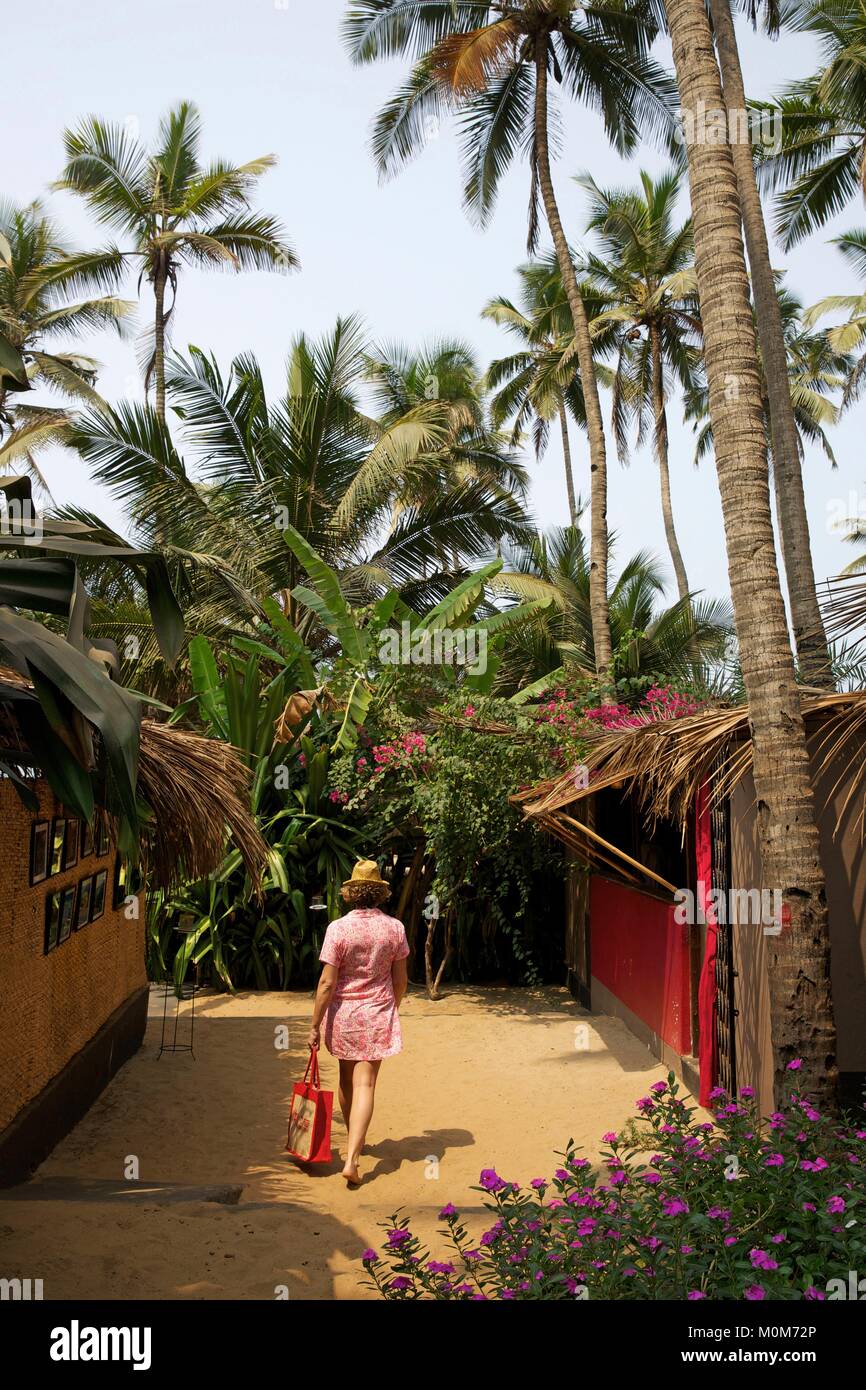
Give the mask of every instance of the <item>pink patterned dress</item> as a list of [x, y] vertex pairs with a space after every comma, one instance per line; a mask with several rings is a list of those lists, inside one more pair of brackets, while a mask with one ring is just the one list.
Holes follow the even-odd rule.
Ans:
[[325, 1016], [323, 1041], [332, 1056], [346, 1060], [378, 1060], [399, 1053], [402, 1047], [402, 1034], [391, 978], [392, 962], [408, 957], [409, 951], [403, 924], [377, 908], [355, 909], [328, 925], [319, 959], [337, 968], [339, 973], [334, 995]]

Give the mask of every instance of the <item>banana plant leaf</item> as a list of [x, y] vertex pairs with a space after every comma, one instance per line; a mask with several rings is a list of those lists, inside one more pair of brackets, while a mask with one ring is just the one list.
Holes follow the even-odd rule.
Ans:
[[[10, 663], [20, 670], [22, 661], [33, 678], [38, 679], [56, 692], [56, 708], [60, 709], [65, 701], [100, 733], [121, 812], [131, 831], [136, 832], [138, 825], [136, 790], [141, 708], [139, 702], [107, 677], [93, 661], [73, 648], [67, 641], [42, 626], [8, 609], [0, 608], [0, 652], [5, 652]], [[51, 720], [51, 710], [43, 706], [46, 719]], [[58, 738], [64, 730], [55, 729]]]
[[366, 650], [366, 641], [363, 633], [356, 624], [335, 572], [295, 528], [287, 526], [283, 534], [285, 541], [315, 586], [314, 592], [302, 585], [293, 589], [293, 597], [316, 613], [323, 625], [339, 639], [345, 655], [354, 661], [363, 661]]

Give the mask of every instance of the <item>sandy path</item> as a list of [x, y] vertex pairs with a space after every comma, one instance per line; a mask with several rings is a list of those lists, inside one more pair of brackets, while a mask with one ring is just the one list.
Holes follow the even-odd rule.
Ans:
[[[414, 992], [403, 1005], [405, 1053], [383, 1065], [362, 1189], [348, 1191], [334, 1169], [309, 1177], [284, 1156], [288, 1096], [302, 1066], [312, 996], [261, 993], [200, 999], [196, 1024], [196, 1060], [181, 1054], [157, 1059], [162, 1003], [154, 991], [146, 1041], [71, 1135], [55, 1150], [26, 1189], [0, 1196], [0, 1243], [3, 1275], [44, 1279], [45, 1298], [275, 1298], [281, 1285], [295, 1298], [372, 1297], [359, 1282], [359, 1254], [383, 1237], [376, 1225], [400, 1207], [411, 1213], [418, 1234], [434, 1236], [439, 1207], [451, 1200], [465, 1213], [483, 1212], [477, 1194], [469, 1191], [486, 1165], [519, 1182], [552, 1172], [554, 1154], [572, 1136], [592, 1155], [602, 1133], [635, 1114], [634, 1100], [665, 1072], [618, 1020], [584, 1013], [563, 989], [528, 990], [456, 989], [436, 1005]], [[138, 1160], [141, 1182], [243, 1183], [244, 1193], [237, 1207], [193, 1201], [108, 1200], [93, 1179], [122, 1180], [131, 1156]], [[333, 1085], [337, 1065], [324, 1056], [323, 1084]], [[334, 1149], [341, 1152], [346, 1131], [335, 1115]], [[274, 1046], [280, 1026], [288, 1026], [289, 1051]]]

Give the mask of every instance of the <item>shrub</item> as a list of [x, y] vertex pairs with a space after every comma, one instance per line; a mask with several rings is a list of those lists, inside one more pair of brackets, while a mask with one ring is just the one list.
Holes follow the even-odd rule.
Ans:
[[[368, 1279], [386, 1299], [488, 1300], [598, 1298], [620, 1300], [773, 1300], [825, 1299], [829, 1280], [866, 1267], [866, 1127], [822, 1118], [807, 1099], [792, 1093], [783, 1110], [761, 1123], [748, 1087], [735, 1103], [717, 1088], [715, 1124], [701, 1121], [679, 1095], [672, 1072], [636, 1104], [655, 1146], [651, 1156], [619, 1134], [605, 1134], [600, 1168], [593, 1167], [570, 1142], [552, 1179], [534, 1178], [525, 1189], [486, 1168], [478, 1188], [493, 1219], [479, 1239], [473, 1239], [450, 1203], [440, 1212], [451, 1253], [433, 1259], [398, 1212], [389, 1222], [383, 1251], [367, 1250], [362, 1258]], [[799, 1064], [791, 1063], [793, 1081]]]

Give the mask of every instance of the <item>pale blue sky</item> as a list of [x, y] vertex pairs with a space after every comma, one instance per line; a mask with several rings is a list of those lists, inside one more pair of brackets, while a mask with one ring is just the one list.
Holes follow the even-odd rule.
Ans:
[[[367, 146], [370, 118], [400, 77], [401, 63], [353, 69], [338, 38], [344, 0], [242, 0], [152, 0], [136, 6], [101, 0], [59, 6], [55, 0], [34, 0], [6, 11], [3, 40], [8, 54], [38, 50], [39, 63], [17, 65], [28, 84], [3, 83], [0, 104], [5, 140], [3, 194], [21, 202], [42, 194], [62, 165], [61, 129], [89, 113], [136, 122], [149, 140], [164, 109], [181, 98], [195, 99], [203, 114], [203, 154], [239, 161], [273, 151], [280, 163], [260, 184], [259, 206], [282, 217], [303, 265], [300, 274], [183, 275], [175, 318], [174, 347], [195, 343], [214, 351], [224, 365], [239, 351], [255, 350], [274, 389], [293, 333], [325, 331], [339, 313], [360, 312], [375, 338], [416, 342], [439, 335], [458, 335], [471, 341], [482, 364], [510, 349], [500, 330], [479, 320], [479, 309], [493, 295], [514, 292], [513, 268], [524, 258], [527, 170], [519, 164], [506, 181], [495, 218], [486, 233], [473, 228], [459, 204], [460, 174], [455, 142], [447, 127], [397, 180], [380, 187]], [[719, 595], [728, 588], [714, 466], [692, 467], [692, 431], [680, 428], [677, 402], [671, 403], [673, 503], [692, 588]], [[834, 475], [823, 456], [810, 450], [804, 471], [818, 578], [837, 572], [853, 553], [828, 526], [828, 510], [859, 506], [863, 487], [862, 410], [855, 410], [833, 434], [839, 469]], [[567, 231], [575, 242], [582, 232], [583, 196], [569, 176], [588, 169], [600, 183], [619, 183], [642, 165], [657, 173], [664, 163], [651, 148], [627, 166], [611, 152], [594, 117], [568, 105], [556, 180]], [[666, 558], [654, 464], [649, 452], [634, 457], [628, 470], [611, 463], [609, 515], [620, 561], [640, 547]], [[774, 45], [741, 26], [747, 86], [756, 97], [814, 66], [814, 49], [805, 37], [788, 36]], [[838, 253], [820, 236], [775, 263], [790, 269], [790, 284], [806, 302], [855, 288]], [[54, 496], [90, 507], [117, 523], [121, 514], [72, 455], [57, 453], [43, 462]], [[100, 387], [109, 399], [141, 392], [133, 348], [105, 335], [87, 346], [105, 365]], [[531, 460], [534, 511], [542, 524], [562, 523], [566, 514], [561, 459], [555, 440], [540, 465]], [[46, 201], [74, 240], [85, 248], [107, 238], [74, 197], [54, 193]], [[585, 441], [575, 433], [573, 444], [577, 488], [588, 492]], [[862, 222], [862, 208], [853, 205], [826, 235]], [[142, 316], [151, 308], [145, 285]]]

